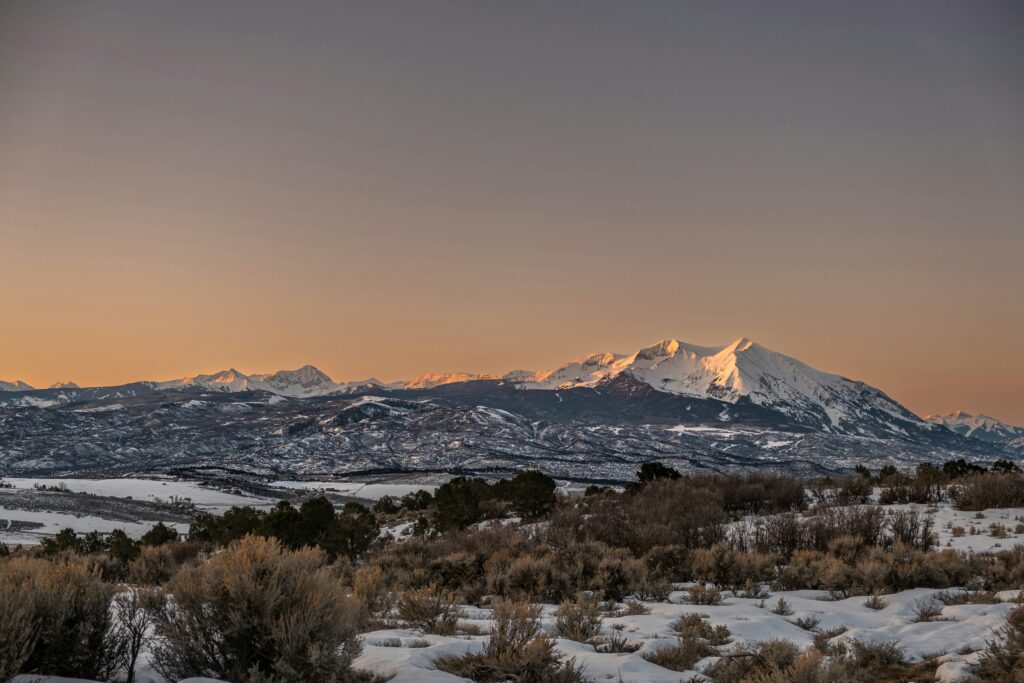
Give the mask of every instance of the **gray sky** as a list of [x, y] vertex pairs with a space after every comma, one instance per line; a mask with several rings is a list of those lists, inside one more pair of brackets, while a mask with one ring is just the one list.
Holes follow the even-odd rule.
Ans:
[[421, 2], [64, 2], [0, 0], [0, 240], [6, 295], [0, 298], [0, 377], [44, 384], [64, 378], [94, 385], [235, 367], [256, 372], [314, 362], [338, 379], [408, 376], [422, 371], [540, 369], [597, 349], [629, 351], [668, 336], [711, 345], [745, 335], [822, 368], [874, 383], [921, 414], [961, 407], [1024, 424], [1024, 305], [1024, 4], [1017, 2]]

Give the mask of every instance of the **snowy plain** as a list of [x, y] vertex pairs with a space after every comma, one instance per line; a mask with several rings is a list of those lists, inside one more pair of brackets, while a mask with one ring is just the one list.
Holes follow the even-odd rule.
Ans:
[[[700, 614], [711, 626], [725, 626], [730, 632], [730, 642], [717, 648], [720, 655], [729, 654], [734, 648], [753, 645], [771, 639], [785, 639], [805, 651], [813, 647], [814, 632], [843, 627], [847, 630], [829, 640], [833, 643], [855, 639], [873, 643], [898, 642], [912, 661], [937, 655], [935, 681], [950, 683], [965, 680], [978, 658], [1020, 596], [1016, 590], [997, 594], [1002, 603], [947, 605], [934, 621], [917, 621], [915, 610], [919, 604], [935, 600], [942, 590], [914, 589], [885, 596], [885, 606], [877, 611], [867, 606], [864, 595], [835, 601], [824, 591], [778, 591], [765, 600], [727, 595], [720, 605], [688, 605], [686, 589], [671, 593], [666, 602], [642, 602], [648, 613], [606, 617], [600, 635], [623, 637], [638, 650], [618, 653], [598, 652], [593, 645], [556, 637], [555, 605], [542, 605], [541, 631], [556, 638], [557, 650], [564, 659], [573, 659], [589, 682], [671, 683], [712, 680], [701, 673], [717, 659], [716, 655], [699, 660], [691, 671], [668, 670], [645, 659], [644, 655], [675, 644], [678, 636], [672, 625], [685, 615]], [[362, 636], [362, 652], [355, 661], [356, 669], [380, 675], [393, 683], [464, 683], [468, 680], [436, 669], [435, 661], [441, 657], [483, 651], [487, 635], [440, 636], [400, 627], [369, 632]], [[466, 605], [460, 629], [485, 632], [491, 627], [491, 610]], [[135, 675], [138, 683], [168, 683], [153, 670], [145, 652]], [[64, 683], [71, 679], [28, 677], [16, 677], [14, 683]], [[771, 609], [781, 597], [791, 606], [792, 614], [778, 615]], [[820, 623], [813, 632], [800, 627], [795, 621], [814, 618]], [[191, 683], [213, 679], [186, 679]]]

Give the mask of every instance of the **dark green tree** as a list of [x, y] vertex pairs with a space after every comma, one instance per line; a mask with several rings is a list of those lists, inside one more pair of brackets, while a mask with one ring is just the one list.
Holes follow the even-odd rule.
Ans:
[[649, 462], [643, 464], [636, 474], [638, 479], [641, 484], [646, 484], [659, 479], [668, 479], [675, 480], [680, 478], [681, 474], [675, 469], [667, 466], [659, 462]]
[[162, 522], [157, 522], [152, 528], [141, 537], [140, 542], [142, 545], [153, 546], [159, 546], [169, 542], [177, 541], [180, 538], [178, 532], [172, 527], [168, 527]]
[[554, 507], [556, 500], [555, 492], [556, 484], [552, 478], [538, 471], [527, 471], [511, 479], [498, 481], [492, 488], [496, 497], [508, 502], [513, 511], [525, 519], [534, 519], [548, 515]]
[[343, 554], [351, 559], [355, 559], [367, 550], [379, 534], [379, 528], [375, 515], [366, 507], [356, 503], [347, 503], [341, 513], [337, 515], [325, 536], [321, 545], [330, 558]]
[[109, 534], [107, 541], [109, 546], [109, 551], [111, 558], [126, 564], [139, 555], [140, 551], [138, 544], [132, 539], [121, 529], [116, 529]]
[[460, 477], [451, 480], [439, 487], [434, 495], [435, 525], [441, 530], [466, 527], [482, 520], [481, 503], [491, 497], [491, 487], [485, 480], [477, 478], [471, 479]]
[[995, 461], [991, 467], [992, 472], [1000, 472], [1007, 473], [1020, 472], [1021, 468], [1014, 463], [1006, 459], [1000, 458]]

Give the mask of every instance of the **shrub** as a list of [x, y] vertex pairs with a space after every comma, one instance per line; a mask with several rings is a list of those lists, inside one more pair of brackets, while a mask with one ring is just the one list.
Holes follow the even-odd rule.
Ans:
[[804, 630], [812, 632], [820, 625], [820, 619], [813, 615], [809, 615], [805, 617], [798, 617], [790, 622]]
[[603, 620], [599, 604], [593, 596], [581, 594], [573, 601], [564, 600], [555, 612], [557, 632], [562, 637], [584, 643], [600, 633]]
[[886, 608], [888, 604], [880, 594], [876, 593], [868, 597], [864, 604], [865, 608], [877, 611], [880, 611]]
[[721, 592], [717, 587], [712, 584], [707, 585], [701, 584], [695, 584], [689, 588], [690, 603], [697, 605], [716, 605], [720, 604], [722, 599]]
[[493, 609], [493, 624], [485, 651], [458, 656], [443, 657], [435, 661], [437, 669], [482, 683], [486, 683], [513, 680], [523, 683], [582, 683], [583, 679], [581, 672], [572, 661], [564, 663], [560, 661], [555, 651], [555, 640], [540, 634], [539, 609], [523, 602], [512, 602], [500, 599], [495, 602]]
[[632, 558], [622, 551], [616, 551], [608, 554], [599, 561], [595, 578], [596, 586], [603, 594], [605, 600], [622, 600], [626, 595], [644, 593], [644, 588], [648, 585], [646, 567], [642, 560]]
[[0, 624], [0, 650], [4, 655], [0, 668], [15, 668], [24, 673], [89, 678], [105, 678], [115, 666], [108, 639], [111, 622], [108, 606], [114, 587], [103, 582], [95, 572], [80, 564], [65, 562], [54, 563], [28, 558], [16, 558], [0, 565], [0, 612], [5, 618]]
[[716, 650], [705, 641], [695, 638], [681, 637], [675, 645], [659, 648], [643, 654], [644, 659], [664, 668], [676, 671], [685, 671], [692, 670], [695, 664], [703, 658], [717, 654]]
[[782, 616], [789, 616], [793, 614], [791, 606], [784, 598], [780, 597], [775, 605], [771, 610], [774, 614]]
[[993, 508], [1024, 507], [1024, 474], [1011, 472], [995, 473], [976, 474], [962, 479], [951, 488], [951, 496], [959, 509], [970, 511], [982, 510]]
[[915, 622], [929, 622], [937, 620], [941, 617], [943, 609], [942, 603], [936, 599], [923, 599], [917, 601], [914, 606]]
[[739, 683], [752, 680], [759, 676], [789, 669], [795, 664], [799, 653], [797, 646], [785, 640], [769, 640], [759, 644], [754, 648], [738, 648], [724, 655], [707, 669], [704, 673], [718, 683]]
[[830, 655], [836, 648], [829, 641], [844, 633], [848, 630], [846, 626], [839, 626], [837, 627], [817, 632], [813, 637], [813, 643], [815, 650], [823, 654]]
[[372, 615], [383, 617], [390, 611], [394, 604], [394, 599], [386, 578], [381, 568], [375, 565], [369, 565], [358, 568], [355, 572], [353, 578], [353, 591], [355, 595], [365, 606]]
[[178, 565], [171, 550], [165, 545], [146, 545], [141, 547], [138, 556], [129, 563], [128, 568], [129, 579], [134, 583], [149, 586], [157, 586], [165, 584], [177, 572]]
[[613, 631], [610, 635], [595, 639], [594, 643], [595, 651], [603, 653], [634, 653], [642, 647], [642, 643], [634, 642], [630, 641], [627, 636], [617, 631]]
[[931, 517], [911, 510], [899, 510], [891, 513], [889, 517], [889, 526], [892, 540], [919, 550], [927, 550], [933, 545], [932, 521]]
[[681, 638], [702, 639], [715, 647], [729, 643], [731, 635], [727, 627], [723, 625], [712, 626], [702, 615], [693, 613], [682, 616], [672, 627], [679, 633]]
[[464, 610], [459, 606], [453, 591], [432, 586], [413, 591], [406, 591], [399, 597], [397, 605], [399, 618], [411, 626], [422, 630], [427, 633], [434, 633], [440, 635], [450, 635], [455, 633], [458, 620], [464, 615]]
[[1024, 670], [1024, 605], [1014, 609], [1007, 614], [1005, 623], [997, 634], [997, 639], [989, 642], [987, 648], [980, 658], [977, 674], [982, 680], [1001, 681], [1020, 681]]
[[31, 596], [27, 596], [22, 586], [17, 584], [6, 576], [7, 572], [0, 568], [0, 681], [6, 681], [23, 670], [23, 666], [31, 654], [36, 640], [36, 635], [33, 622], [35, 611]]
[[159, 595], [154, 591], [128, 589], [114, 596], [111, 607], [115, 619], [112, 627], [108, 634], [108, 643], [116, 668], [124, 675], [125, 683], [133, 683], [135, 675], [135, 666], [142, 648], [151, 640], [151, 628], [153, 624], [155, 609], [159, 604]]
[[907, 662], [904, 650], [898, 643], [889, 641], [871, 643], [858, 640], [853, 640], [852, 645], [852, 659], [857, 668], [877, 674], [878, 679], [899, 675], [901, 667]]
[[512, 559], [512, 553], [499, 551], [487, 562], [487, 586], [490, 593], [512, 598], [528, 600], [541, 600], [546, 597], [551, 586], [554, 567], [552, 555], [535, 556], [530, 554], [523, 554]]
[[322, 552], [311, 549], [286, 551], [276, 539], [247, 536], [218, 553], [205, 563], [180, 570], [167, 586], [174, 599], [167, 601], [157, 615], [157, 632], [161, 637], [154, 649], [154, 660], [159, 673], [170, 679], [203, 676], [240, 680], [272, 679], [276, 681], [341, 681], [350, 678], [350, 662], [358, 650], [357, 631], [362, 606], [347, 596], [330, 572]]

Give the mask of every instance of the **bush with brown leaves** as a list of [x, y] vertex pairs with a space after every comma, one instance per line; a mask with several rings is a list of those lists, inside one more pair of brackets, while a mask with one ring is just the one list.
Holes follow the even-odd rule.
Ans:
[[351, 679], [351, 662], [359, 648], [357, 634], [364, 607], [348, 594], [333, 576], [322, 551], [307, 548], [295, 551], [284, 550], [278, 540], [247, 536], [214, 555], [204, 564], [182, 568], [166, 586], [170, 595], [157, 616], [158, 641], [154, 649], [155, 664], [160, 673], [170, 679], [204, 676], [238, 680], [271, 680], [283, 683], [306, 681], [343, 681]]

